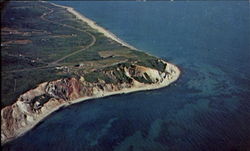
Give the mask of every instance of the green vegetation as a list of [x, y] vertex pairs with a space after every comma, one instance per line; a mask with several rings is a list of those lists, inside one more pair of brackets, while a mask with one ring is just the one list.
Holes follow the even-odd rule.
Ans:
[[[12, 2], [8, 5], [7, 5], [3, 12], [3, 17], [1, 21], [2, 23], [1, 28], [7, 27], [9, 29], [3, 30], [7, 34], [1, 34], [2, 44], [3, 42], [2, 52], [7, 52], [12, 55], [19, 55], [28, 56], [34, 60], [38, 58], [44, 62], [50, 62], [60, 58], [85, 46], [92, 42], [92, 38], [85, 32], [80, 32], [77, 30], [62, 26], [59, 18], [71, 17], [71, 15], [63, 15], [67, 14], [65, 10], [60, 8], [55, 9], [54, 12], [58, 11], [57, 15], [60, 17], [56, 18], [52, 18], [53, 22], [48, 21], [41, 18], [44, 13], [49, 11], [45, 7], [41, 7], [42, 4], [38, 2], [26, 3], [14, 2]], [[3, 44], [9, 41], [15, 41], [18, 40], [29, 40], [32, 42], [28, 44]], [[74, 24], [78, 24], [79, 21], [76, 20]], [[53, 23], [58, 21], [59, 24]], [[70, 23], [73, 24], [73, 19]]]
[[131, 79], [124, 74], [126, 73], [121, 70], [114, 70], [114, 75], [116, 78], [117, 79], [116, 82], [121, 83], [122, 82], [126, 82], [130, 83], [132, 79]]
[[100, 81], [98, 80], [102, 80], [106, 82], [104, 83], [115, 83], [113, 84], [128, 82], [126, 83], [130, 83], [132, 79], [131, 79], [125, 75], [124, 69], [121, 67], [128, 67], [132, 65], [129, 63], [121, 63], [123, 64], [119, 64], [111, 66], [105, 68], [100, 71], [101, 70], [95, 70], [97, 71], [90, 72], [84, 75], [85, 80], [89, 82], [96, 83]]
[[[23, 2], [14, 1], [7, 4], [2, 11], [1, 24], [1, 54], [2, 72], [1, 76], [2, 81], [1, 88], [1, 108], [10, 105], [23, 93], [35, 87], [42, 82], [50, 81], [62, 78], [83, 76], [88, 82], [98, 82], [99, 79], [109, 83], [127, 82], [132, 81], [120, 70], [115, 70], [121, 66], [130, 66], [132, 62], [141, 65], [161, 70], [164, 68], [162, 64], [157, 62], [157, 58], [142, 52], [132, 50], [106, 37], [101, 33], [99, 33], [77, 18], [73, 15], [67, 12], [66, 9], [58, 7], [46, 2], [39, 2], [37, 1]], [[106, 52], [112, 54], [108, 57], [100, 56], [100, 52]], [[103, 74], [112, 70], [114, 71], [113, 76]], [[79, 63], [85, 65], [81, 69], [78, 65]], [[55, 67], [63, 67], [61, 70]], [[43, 98], [47, 98], [45, 95]]]
[[96, 83], [100, 80], [102, 80], [106, 82], [107, 83], [113, 83], [114, 81], [106, 75], [99, 71], [95, 71], [93, 72], [87, 73], [84, 77], [86, 81], [93, 83]]
[[138, 64], [139, 65], [152, 68], [155, 69], [156, 69], [163, 72], [165, 70], [165, 66], [166, 66], [164, 63], [160, 62], [156, 59], [146, 59], [148, 60], [139, 61]]
[[121, 50], [124, 47], [117, 43], [111, 43], [112, 40], [106, 38], [103, 34], [99, 33], [91, 33], [96, 36], [96, 41], [95, 45], [88, 49], [84, 51], [83, 51], [77, 55], [72, 56], [64, 60], [66, 61], [63, 62], [67, 63], [75, 61], [75, 62], [80, 61], [82, 61], [99, 60], [103, 58], [98, 54], [99, 51], [108, 50], [116, 50], [116, 49], [123, 51], [127, 51], [130, 49], [125, 50]]
[[50, 81], [62, 78], [72, 77], [74, 75], [72, 75], [65, 73], [60, 73], [53, 69], [46, 69], [46, 70], [26, 71], [20, 72], [6, 73], [2, 72], [2, 77], [1, 88], [2, 86], [1, 93], [2, 93], [1, 104], [3, 106], [10, 105], [17, 98], [23, 93], [31, 89], [36, 87], [39, 84], [48, 81]]

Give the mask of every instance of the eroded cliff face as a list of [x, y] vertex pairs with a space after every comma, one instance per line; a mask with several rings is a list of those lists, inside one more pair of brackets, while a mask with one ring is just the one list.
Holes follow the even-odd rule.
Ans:
[[55, 81], [45, 82], [40, 84], [34, 89], [28, 91], [20, 96], [15, 103], [2, 109], [1, 112], [1, 143], [4, 143], [17, 137], [21, 135], [36, 125], [40, 121], [54, 111], [64, 106], [89, 98], [94, 98], [101, 97], [106, 95], [110, 95], [114, 92], [124, 93], [129, 92], [140, 90], [162, 87], [161, 85], [166, 85], [172, 81], [177, 79], [179, 74], [178, 68], [171, 64], [165, 63], [165, 68], [162, 72], [155, 69], [137, 65], [132, 65], [128, 66], [122, 65], [114, 69], [107, 70], [103, 70], [101, 73], [116, 82], [113, 83], [108, 83], [100, 79], [96, 82], [90, 82], [86, 81], [83, 77], [75, 78], [60, 79]]

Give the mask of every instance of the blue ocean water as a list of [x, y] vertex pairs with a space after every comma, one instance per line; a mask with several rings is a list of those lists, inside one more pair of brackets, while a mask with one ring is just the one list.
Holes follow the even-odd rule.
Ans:
[[30, 132], [14, 141], [4, 146], [4, 150], [29, 151], [43, 151], [47, 150], [58, 151], [72, 151], [76, 150], [93, 151], [200, 151], [245, 151], [250, 149], [250, 12], [250, 4], [246, 1], [211, 1], [201, 2], [197, 1], [165, 2], [115, 2], [87, 1], [61, 2], [56, 3], [73, 7], [102, 26], [113, 32], [119, 37], [135, 47], [165, 59], [179, 66], [182, 71], [182, 75], [178, 81], [168, 87], [158, 90], [128, 94], [92, 100], [73, 105], [54, 113]]

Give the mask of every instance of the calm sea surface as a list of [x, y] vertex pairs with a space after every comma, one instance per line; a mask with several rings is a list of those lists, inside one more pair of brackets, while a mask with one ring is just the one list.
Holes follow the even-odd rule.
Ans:
[[79, 1], [69, 2], [64, 1], [55, 3], [73, 7], [77, 10], [114, 33], [133, 46], [165, 59], [179, 66], [182, 71], [180, 79], [169, 87], [158, 90], [128, 94], [93, 100], [76, 104], [55, 113], [27, 134], [11, 143], [4, 146], [4, 150], [27, 151], [109, 151], [188, 151], [216, 151], [245, 150], [250, 149], [250, 2], [199, 2], [195, 1], [187, 2], [96, 2]]

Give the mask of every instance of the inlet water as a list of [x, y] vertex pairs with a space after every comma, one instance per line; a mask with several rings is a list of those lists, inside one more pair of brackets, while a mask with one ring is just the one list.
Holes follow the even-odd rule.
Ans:
[[4, 150], [29, 151], [72, 151], [76, 150], [89, 151], [162, 151], [173, 150], [184, 151], [213, 151], [246, 150], [250, 148], [250, 30], [250, 16], [249, 1], [226, 1], [200, 2], [196, 1], [184, 2], [111, 2], [90, 1], [58, 2], [54, 3], [70, 6], [86, 16], [94, 20], [100, 25], [106, 28], [128, 43], [142, 50], [157, 56], [173, 63], [180, 67], [182, 74], [179, 80], [168, 87], [158, 90], [128, 94], [92, 100], [73, 105], [54, 113], [27, 134], [4, 146]]

